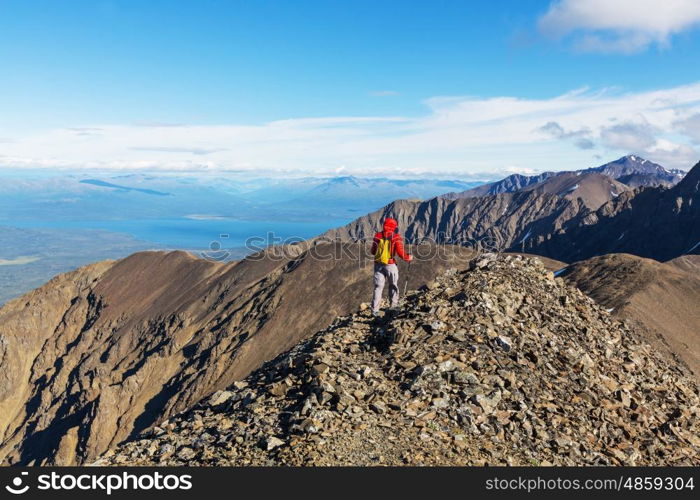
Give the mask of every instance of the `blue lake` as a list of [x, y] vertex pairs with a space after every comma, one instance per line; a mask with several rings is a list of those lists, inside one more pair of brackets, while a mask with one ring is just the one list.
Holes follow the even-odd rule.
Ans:
[[127, 234], [138, 240], [166, 248], [196, 250], [209, 249], [214, 241], [224, 248], [240, 248], [253, 245], [257, 248], [262, 248], [268, 243], [277, 243], [314, 237], [331, 228], [347, 224], [349, 219], [337, 220], [333, 219], [308, 222], [278, 220], [274, 221], [218, 219], [163, 218], [147, 218], [149, 219], [107, 220], [64, 220], [56, 221], [34, 220], [18, 220], [8, 221], [8, 225], [21, 228], [44, 229], [94, 229]]

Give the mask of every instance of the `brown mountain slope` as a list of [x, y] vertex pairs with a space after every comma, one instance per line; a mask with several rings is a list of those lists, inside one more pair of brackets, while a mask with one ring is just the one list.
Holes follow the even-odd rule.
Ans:
[[526, 251], [570, 262], [610, 253], [629, 253], [661, 261], [666, 261], [687, 253], [700, 254], [700, 162], [677, 184], [671, 188], [646, 188], [633, 192], [627, 192], [600, 207], [597, 211], [587, 214], [581, 213], [567, 221], [563, 230], [550, 238], [531, 241]]
[[498, 181], [485, 184], [459, 192], [451, 192], [440, 196], [447, 199], [470, 198], [519, 191], [527, 187], [541, 182], [551, 177], [559, 174], [559, 172], [545, 172], [540, 174], [531, 176], [527, 176], [520, 174], [513, 174]]
[[644, 327], [650, 342], [661, 351], [678, 356], [700, 377], [700, 272], [684, 270], [685, 264], [692, 259], [683, 259], [679, 262], [663, 263], [626, 254], [610, 254], [575, 263], [569, 266], [561, 275], [566, 281], [580, 289], [606, 308], [613, 308], [613, 314], [635, 322]]
[[537, 261], [508, 257], [476, 260], [473, 271], [444, 273], [428, 288], [412, 295], [394, 316], [377, 320], [362, 312], [339, 318], [330, 326], [251, 374], [243, 383], [220, 392], [187, 413], [176, 416], [98, 460], [99, 465], [546, 465], [700, 465], [700, 400], [698, 386], [683, 366], [665, 359], [636, 332], [581, 293], [545, 271]]
[[678, 257], [667, 262], [667, 264], [672, 265], [682, 270], [690, 273], [694, 273], [700, 277], [700, 255], [694, 254], [696, 255], [687, 254], [689, 255], [682, 255]]
[[605, 203], [617, 197], [620, 193], [631, 190], [628, 186], [605, 175], [595, 172], [582, 173], [578, 172], [563, 172], [538, 184], [526, 187], [522, 190], [555, 194], [573, 200], [581, 199], [587, 208], [595, 210]]
[[[7, 464], [74, 464], [91, 458], [167, 416], [186, 409], [214, 391], [226, 387], [335, 318], [356, 308], [371, 292], [370, 261], [351, 257], [361, 252], [358, 244], [299, 247], [292, 256], [282, 257], [270, 251], [237, 263], [223, 264], [199, 260], [183, 252], [148, 252], [135, 254], [120, 261], [95, 264], [61, 276], [0, 308], [0, 462]], [[459, 247], [444, 247], [440, 258], [413, 263], [411, 271], [411, 288], [425, 282], [445, 268], [465, 266], [469, 251]]]

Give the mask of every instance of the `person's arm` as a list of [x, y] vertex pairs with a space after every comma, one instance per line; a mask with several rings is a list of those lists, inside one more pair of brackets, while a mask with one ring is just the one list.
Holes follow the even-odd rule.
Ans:
[[395, 254], [404, 260], [408, 262], [412, 260], [412, 256], [405, 252], [404, 247], [403, 240], [401, 236], [397, 234], [394, 239], [393, 244], [394, 242], [394, 246]]
[[376, 254], [379, 238], [378, 239], [377, 234], [375, 234], [372, 245], [371, 250], [371, 254], [374, 255]]

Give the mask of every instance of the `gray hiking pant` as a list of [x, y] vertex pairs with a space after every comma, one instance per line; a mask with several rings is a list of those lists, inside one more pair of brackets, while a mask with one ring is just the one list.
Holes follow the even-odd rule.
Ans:
[[384, 286], [387, 278], [389, 282], [389, 298], [391, 307], [397, 306], [399, 299], [399, 272], [396, 264], [379, 264], [375, 263], [373, 280], [374, 284], [374, 290], [372, 302], [372, 310], [376, 312], [380, 307]]

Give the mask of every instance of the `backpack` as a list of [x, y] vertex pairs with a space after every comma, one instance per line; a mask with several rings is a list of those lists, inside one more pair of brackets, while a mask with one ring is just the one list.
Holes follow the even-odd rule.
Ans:
[[388, 238], [384, 236], [379, 240], [377, 244], [377, 248], [375, 254], [375, 262], [382, 264], [388, 264], [390, 260], [393, 256], [392, 254], [393, 234]]

